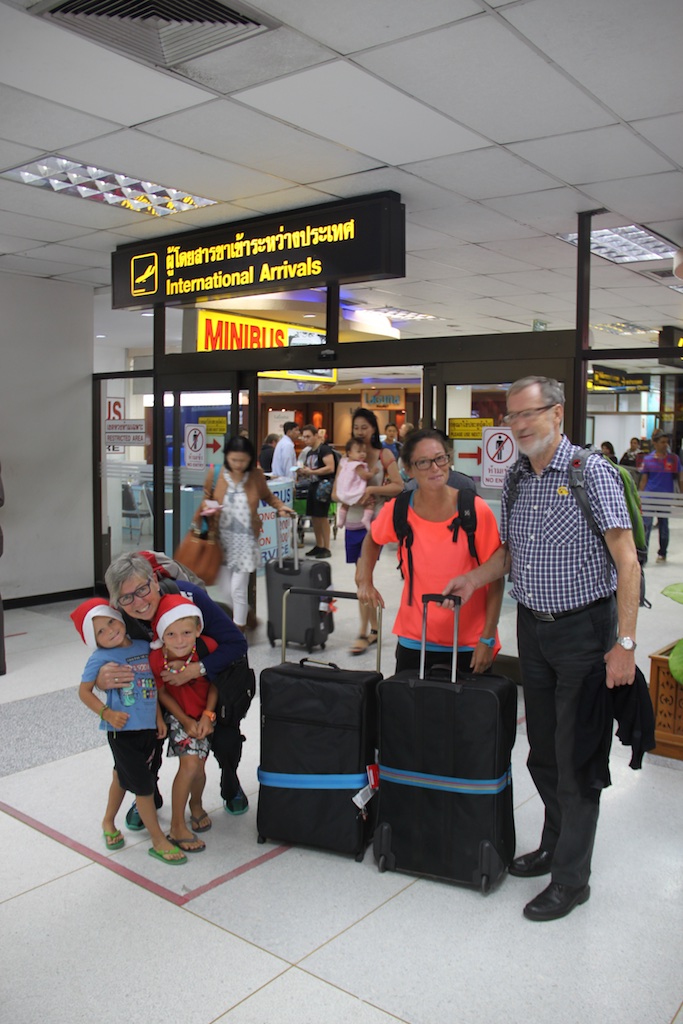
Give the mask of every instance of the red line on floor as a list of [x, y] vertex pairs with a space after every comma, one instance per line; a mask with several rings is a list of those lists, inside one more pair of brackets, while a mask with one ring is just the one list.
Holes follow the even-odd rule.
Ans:
[[117, 860], [92, 849], [15, 808], [0, 801], [0, 811], [33, 828], [42, 834], [118, 875], [177, 906], [181, 907], [198, 896], [250, 870], [287, 851], [290, 846], [280, 846], [187, 893], [181, 895], [120, 864]]
[[7, 639], [12, 637], [16, 637], [29, 634], [25, 631], [23, 632], [13, 633], [9, 634], [5, 634], [5, 638]]

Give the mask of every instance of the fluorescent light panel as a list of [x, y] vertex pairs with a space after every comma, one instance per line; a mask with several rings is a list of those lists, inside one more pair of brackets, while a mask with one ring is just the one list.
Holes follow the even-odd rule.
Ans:
[[[592, 230], [590, 248], [592, 253], [618, 264], [656, 260], [672, 259], [676, 250], [670, 242], [655, 235], [637, 224], [609, 229]], [[578, 233], [557, 235], [557, 237], [574, 245], [578, 245]]]
[[85, 166], [57, 155], [52, 155], [35, 162], [0, 173], [0, 177], [28, 185], [113, 206], [118, 206], [153, 216], [165, 216], [200, 207], [214, 205], [216, 201], [188, 194], [180, 190], [137, 179], [122, 173], [104, 170], [91, 166]]

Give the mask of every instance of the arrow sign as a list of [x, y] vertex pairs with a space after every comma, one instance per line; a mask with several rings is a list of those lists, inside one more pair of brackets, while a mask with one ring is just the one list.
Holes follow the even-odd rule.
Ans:
[[214, 439], [206, 444], [207, 449], [211, 449], [214, 453], [218, 451], [222, 446], [218, 440]]
[[479, 446], [475, 452], [459, 452], [459, 459], [476, 459], [477, 464], [481, 464], [482, 456], [482, 450]]

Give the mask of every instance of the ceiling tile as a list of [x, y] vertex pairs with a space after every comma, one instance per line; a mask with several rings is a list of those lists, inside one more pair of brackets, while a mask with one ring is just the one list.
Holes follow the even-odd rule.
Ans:
[[77, 226], [75, 232], [82, 235], [84, 227], [105, 229], [119, 225], [125, 225], [133, 219], [143, 216], [121, 208], [58, 193], [8, 180], [0, 180], [0, 209], [63, 222], [72, 223]]
[[[31, 148], [27, 146], [7, 141], [0, 139], [0, 171], [8, 170], [20, 165], [31, 162], [43, 155], [44, 150]], [[4, 130], [4, 125], [0, 125], [0, 130]]]
[[48, 98], [40, 97], [0, 84], [0, 108], [2, 112], [0, 131], [3, 137], [28, 146], [37, 147], [41, 153], [58, 151], [59, 147], [109, 133], [121, 126], [117, 123], [87, 114], [52, 101]]
[[0, 235], [16, 236], [44, 242], [63, 241], [82, 234], [83, 228], [79, 225], [75, 225], [48, 219], [30, 216], [5, 210], [0, 210]]
[[554, 187], [557, 183], [554, 179], [529, 165], [501, 147], [489, 147], [482, 149], [407, 165], [404, 170], [449, 189], [458, 194], [474, 200], [525, 193]]
[[[508, 217], [500, 214], [479, 204], [463, 201], [463, 202], [439, 209], [420, 211], [412, 215], [412, 219], [423, 226], [438, 228], [462, 241], [479, 242], [509, 238], [522, 238], [536, 234], [531, 228]], [[499, 200], [494, 202], [506, 202], [509, 200]]]
[[356, 57], [356, 62], [493, 141], [502, 143], [584, 129], [613, 122], [614, 118], [526, 44], [500, 20], [492, 15], [479, 17]]
[[359, 172], [378, 166], [378, 161], [270, 118], [254, 110], [228, 100], [216, 100], [202, 106], [138, 126], [139, 130], [174, 143], [185, 146], [268, 173], [273, 169], [275, 153], [278, 174], [292, 181], [306, 184], [329, 177]]
[[519, 222], [552, 234], [569, 233], [577, 230], [577, 213], [591, 209], [596, 205], [591, 199], [570, 188], [558, 188], [524, 195], [488, 200], [484, 201], [485, 205]]
[[148, 119], [203, 102], [207, 99], [206, 91], [170, 75], [159, 73], [45, 21], [0, 4], [0, 83], [4, 84], [119, 124], [133, 125], [139, 121], [142, 109]]
[[238, 45], [223, 48], [177, 66], [177, 72], [200, 84], [219, 93], [225, 94], [310, 67], [334, 58], [337, 54], [286, 26], [241, 41]]
[[509, 148], [530, 163], [542, 168], [568, 184], [579, 184], [667, 171], [672, 169], [672, 165], [640, 138], [623, 125], [614, 125], [582, 132], [514, 144]]
[[677, 73], [683, 36], [683, 6], [679, 0], [602, 0], [598, 3], [593, 0], [531, 0], [525, 4], [508, 6], [501, 14], [555, 62], [610, 108], [626, 120], [681, 111], [680, 77]]
[[349, 0], [332, 8], [322, 3], [311, 4], [309, 0], [260, 0], [258, 5], [260, 10], [287, 23], [309, 36], [345, 54], [375, 46], [406, 36], [411, 36], [480, 12], [481, 6], [473, 0], [420, 0], [419, 4], [411, 0]]
[[[666, 116], [635, 121], [632, 126], [637, 132], [657, 147], [679, 165], [683, 165], [683, 112]], [[683, 98], [680, 103], [683, 107]]]
[[277, 214], [278, 212], [332, 201], [335, 197], [329, 193], [300, 186], [262, 196], [251, 197], [236, 204], [241, 210], [243, 218], [245, 212], [251, 212], [255, 215], [272, 213]]
[[337, 61], [270, 83], [237, 93], [235, 98], [272, 116], [391, 164], [400, 164], [477, 147], [486, 144], [480, 137], [347, 62]]
[[576, 248], [563, 241], [547, 235], [509, 241], [496, 241], [486, 243], [483, 248], [544, 269], [556, 269], [562, 267], [575, 267], [577, 260], [577, 252]]
[[48, 260], [33, 259], [29, 256], [17, 255], [2, 255], [0, 259], [0, 271], [43, 277], [51, 277], [58, 274], [72, 273], [87, 268], [78, 265]]
[[[231, 200], [278, 190], [291, 183], [279, 177], [267, 174], [204, 154], [200, 155], [197, 151], [158, 139], [137, 130], [124, 130], [85, 144], [68, 148], [64, 155], [88, 163], [94, 163], [108, 170], [121, 171], [169, 187], [184, 189], [206, 198]], [[177, 223], [183, 215], [178, 215], [171, 219]]]
[[644, 223], [654, 219], [679, 217], [683, 206], [683, 171], [674, 171], [666, 173], [582, 185], [582, 190], [604, 206], [638, 223]]
[[[495, 274], [527, 269], [524, 263], [511, 256], [497, 254], [483, 245], [463, 243], [448, 249], [444, 248], [424, 251], [419, 254], [425, 258], [459, 269], [468, 274], [475, 275], [482, 273]], [[523, 245], [524, 239], [518, 239], [509, 243], [513, 247], [518, 243]]]

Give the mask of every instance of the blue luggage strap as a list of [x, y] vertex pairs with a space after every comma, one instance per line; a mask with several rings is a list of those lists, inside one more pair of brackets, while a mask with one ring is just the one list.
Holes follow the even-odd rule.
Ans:
[[368, 784], [368, 778], [366, 773], [346, 774], [313, 774], [268, 772], [259, 768], [257, 772], [258, 781], [263, 785], [278, 788], [310, 790], [316, 789], [343, 790], [360, 790]]
[[499, 779], [472, 779], [433, 775], [392, 768], [379, 764], [380, 788], [383, 781], [420, 788], [470, 795], [494, 795], [503, 792], [511, 782], [511, 765]]

